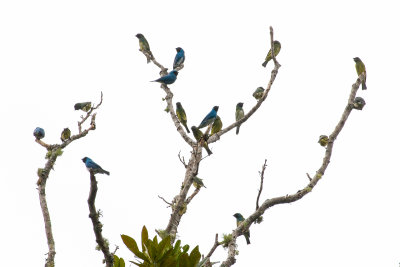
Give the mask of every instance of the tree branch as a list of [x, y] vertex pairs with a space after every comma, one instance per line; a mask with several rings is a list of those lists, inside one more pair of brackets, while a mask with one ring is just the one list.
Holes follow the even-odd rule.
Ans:
[[262, 171], [260, 173], [260, 188], [259, 188], [257, 197], [256, 202], [256, 211], [259, 207], [259, 200], [261, 193], [263, 189], [264, 174], [267, 164], [266, 165], [267, 161], [266, 158], [262, 167]]
[[[60, 144], [55, 144], [51, 145], [47, 144], [40, 140], [36, 139], [35, 141], [40, 145], [47, 149], [47, 154], [51, 155], [49, 156], [44, 168], [39, 168], [37, 173], [38, 177], [37, 183], [38, 187], [39, 199], [43, 217], [45, 226], [46, 237], [49, 250], [45, 265], [47, 267], [52, 267], [55, 265], [54, 261], [56, 252], [55, 249], [55, 244], [53, 235], [52, 230], [51, 220], [47, 203], [46, 194], [46, 185], [50, 172], [54, 166], [58, 156], [60, 155], [58, 151], [66, 147], [72, 142], [81, 138], [87, 135], [91, 130], [95, 130], [96, 126], [95, 123], [96, 113], [94, 113], [91, 119], [91, 123], [89, 128], [78, 134], [70, 137], [71, 138]], [[101, 105], [102, 101], [96, 106], [95, 110]]]
[[[275, 66], [274, 68], [271, 72], [271, 77], [265, 90], [262, 97], [258, 100], [254, 107], [241, 119], [233, 123], [227, 127], [223, 129], [217, 133], [213, 134], [208, 140], [208, 144], [215, 142], [220, 139], [220, 137], [224, 134], [228, 132], [232, 129], [237, 127], [237, 126], [242, 124], [246, 121], [255, 113], [265, 100], [267, 97], [275, 79], [278, 73], [278, 71], [281, 66], [276, 60], [274, 57]], [[273, 29], [274, 28], [270, 27], [271, 42], [273, 43]]]
[[168, 224], [165, 230], [171, 237], [171, 242], [173, 243], [176, 237], [177, 229], [179, 225], [181, 218], [186, 210], [187, 203], [186, 202], [186, 198], [191, 185], [192, 185], [194, 176], [196, 176], [198, 172], [199, 162], [201, 161], [202, 149], [201, 145], [193, 149], [191, 157], [189, 161], [186, 169], [185, 178], [179, 194], [174, 199], [172, 209], [172, 213]]
[[103, 226], [99, 220], [100, 215], [97, 211], [95, 205], [95, 201], [98, 188], [96, 178], [93, 172], [94, 171], [90, 171], [90, 189], [89, 196], [87, 202], [88, 202], [89, 210], [90, 211], [89, 216], [91, 219], [93, 225], [93, 229], [96, 237], [96, 241], [99, 247], [103, 253], [106, 264], [107, 267], [113, 267], [113, 255], [109, 252], [109, 247], [102, 235], [102, 228]]
[[332, 153], [334, 142], [344, 126], [353, 108], [353, 103], [355, 96], [363, 78], [362, 74], [352, 86], [351, 92], [349, 96], [348, 102], [337, 125], [329, 137], [329, 141], [325, 151], [325, 155], [321, 165], [309, 183], [302, 189], [293, 194], [265, 200], [260, 207], [232, 232], [232, 240], [229, 244], [228, 255], [226, 260], [220, 266], [227, 267], [232, 265], [235, 263], [236, 247], [236, 238], [241, 235], [249, 229], [252, 223], [254, 223], [267, 209], [276, 205], [294, 202], [302, 198], [307, 194], [310, 193], [324, 174], [329, 164]]

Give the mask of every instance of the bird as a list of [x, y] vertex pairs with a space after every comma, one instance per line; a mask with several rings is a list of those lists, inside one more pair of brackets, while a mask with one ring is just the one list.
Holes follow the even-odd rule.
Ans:
[[[281, 47], [281, 45], [279, 41], [275, 40], [273, 43], [274, 49], [274, 53], [275, 57], [279, 54]], [[272, 49], [270, 49], [265, 59], [264, 63], [261, 64], [263, 65], [261, 66], [266, 67], [267, 63], [272, 59], [271, 50]]]
[[37, 127], [36, 127], [33, 133], [33, 134], [36, 138], [37, 139], [39, 140], [45, 137], [45, 132], [43, 128]]
[[329, 137], [325, 135], [320, 135], [318, 142], [320, 145], [324, 147], [327, 146], [327, 145], [329, 141]]
[[187, 119], [185, 111], [182, 106], [180, 102], [177, 102], [176, 105], [176, 112], [178, 119], [185, 128], [188, 134], [190, 132], [187, 125]]
[[212, 135], [218, 132], [222, 129], [223, 124], [221, 119], [217, 114], [216, 118], [213, 123], [211, 130], [211, 135]]
[[[244, 113], [243, 106], [244, 103], [240, 102], [236, 105], [236, 110], [235, 115], [236, 121], [238, 121], [244, 117]], [[239, 132], [240, 126], [239, 124], [236, 128], [236, 133], [238, 136]]]
[[173, 69], [177, 69], [179, 67], [184, 63], [185, 59], [185, 53], [183, 49], [181, 47], [177, 47], [176, 49], [177, 53], [174, 60], [173, 65]]
[[88, 157], [85, 157], [81, 159], [85, 164], [85, 165], [89, 171], [93, 171], [93, 173], [99, 173], [103, 174], [110, 175], [110, 172], [109, 172], [105, 170], [100, 166], [93, 161], [93, 160]]
[[262, 99], [260, 98], [262, 97], [264, 92], [264, 88], [263, 87], [259, 87], [254, 91], [253, 96], [256, 100]]
[[206, 150], [209, 156], [210, 155], [212, 154], [212, 152], [209, 148], [207, 143], [205, 139], [205, 137], [202, 131], [197, 128], [196, 126], [192, 126], [191, 128], [194, 136], [198, 143], [200, 143]]
[[150, 61], [150, 59], [154, 58], [152, 52], [150, 51], [150, 47], [146, 39], [143, 35], [144, 34], [139, 33], [135, 36], [139, 39], [139, 47], [140, 47], [139, 51], [142, 51], [146, 56], [146, 52], [149, 56], [149, 58], [147, 55], [147, 63], [151, 62]]
[[206, 189], [206, 187], [203, 182], [203, 179], [200, 178], [196, 176], [193, 179], [193, 185], [196, 189], [200, 189], [201, 187], [205, 187]]
[[[236, 213], [233, 215], [236, 219], [236, 223], [238, 227], [244, 220], [245, 220], [243, 216], [239, 213]], [[250, 232], [249, 230], [245, 232], [244, 233], [244, 234], [247, 244], [250, 244]]]
[[151, 82], [159, 82], [165, 84], [172, 84], [176, 81], [178, 73], [178, 71], [174, 70], [173, 70], [166, 75], [157, 79]]
[[355, 65], [357, 73], [358, 77], [359, 76], [364, 72], [365, 74], [365, 78], [363, 82], [362, 83], [362, 90], [366, 90], [367, 89], [366, 82], [366, 75], [367, 77], [366, 69], [364, 64], [359, 57], [356, 57], [352, 59], [357, 63]]
[[205, 127], [214, 122], [215, 118], [216, 118], [219, 107], [220, 106], [214, 106], [213, 108], [206, 116], [202, 121], [198, 127], [200, 129]]
[[61, 141], [63, 142], [69, 139], [70, 139], [71, 133], [70, 129], [68, 128], [64, 128], [64, 129], [61, 134]]
[[90, 110], [91, 106], [91, 102], [80, 102], [82, 103], [77, 103], [74, 105], [74, 109], [77, 110], [82, 110], [86, 112], [88, 112]]

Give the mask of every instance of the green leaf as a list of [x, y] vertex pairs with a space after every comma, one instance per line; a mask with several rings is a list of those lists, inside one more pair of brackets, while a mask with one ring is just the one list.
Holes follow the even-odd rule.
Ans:
[[132, 238], [126, 235], [121, 235], [121, 237], [124, 243], [128, 248], [130, 250], [138, 257], [143, 260], [147, 262], [149, 262], [149, 260], [147, 256], [143, 253], [139, 251], [136, 241]]
[[123, 258], [120, 258], [119, 261], [119, 267], [125, 267], [125, 263]]
[[143, 225], [142, 232], [142, 236], [141, 234], [142, 242], [142, 251], [145, 252], [145, 245], [148, 239], [148, 232], [146, 227], [144, 226]]
[[200, 261], [201, 255], [199, 251], [199, 247], [197, 245], [191, 252], [189, 258], [189, 259], [191, 266], [196, 266], [199, 261]]
[[187, 253], [183, 254], [182, 254], [179, 259], [179, 267], [194, 267], [190, 265], [189, 257]]
[[113, 257], [114, 259], [113, 263], [113, 267], [120, 267], [120, 258], [119, 260], [118, 256], [114, 255]]
[[186, 245], [182, 247], [182, 253], [186, 253], [189, 249], [190, 248], [189, 245]]
[[157, 254], [156, 261], [162, 261], [162, 260], [166, 255], [168, 251], [168, 250], [172, 250], [172, 248], [170, 244], [170, 238], [168, 235], [166, 238], [162, 239], [162, 240], [157, 247]]

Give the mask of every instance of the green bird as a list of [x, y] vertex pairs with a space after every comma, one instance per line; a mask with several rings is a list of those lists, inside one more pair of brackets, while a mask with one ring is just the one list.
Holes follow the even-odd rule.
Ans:
[[364, 71], [365, 75], [365, 78], [363, 82], [362, 83], [362, 90], [366, 90], [367, 89], [366, 82], [366, 75], [367, 77], [366, 69], [364, 64], [361, 60], [360, 58], [356, 57], [352, 59], [354, 60], [356, 64], [355, 65], [357, 73], [358, 76], [362, 74]]
[[196, 189], [200, 189], [201, 187], [205, 187], [206, 189], [206, 187], [203, 182], [203, 179], [200, 178], [196, 176], [193, 179], [193, 185]]
[[220, 117], [217, 114], [216, 118], [213, 123], [211, 131], [211, 135], [212, 135], [218, 132], [222, 129], [223, 124]]
[[[244, 117], [243, 103], [241, 102], [239, 102], [236, 106], [236, 110], [235, 115], [236, 121], [238, 121]], [[239, 124], [236, 128], [236, 133], [238, 136], [239, 132], [240, 126]]]
[[[147, 63], [149, 63], [151, 61], [149, 60], [153, 58], [152, 52], [151, 52], [149, 44], [144, 36], [140, 33], [139, 32], [136, 36], [139, 40], [139, 47], [140, 47], [139, 51], [143, 52], [146, 55], [147, 59]], [[149, 55], [148, 57], [146, 54], [146, 52]]]
[[77, 110], [82, 110], [86, 112], [88, 112], [90, 110], [91, 106], [91, 102], [80, 102], [82, 103], [77, 103], [74, 105], [74, 109]]
[[[279, 54], [281, 47], [281, 46], [280, 42], [275, 40], [273, 43], [274, 49], [274, 53], [275, 57]], [[271, 50], [272, 49], [270, 49], [265, 59], [264, 63], [261, 64], [263, 65], [261, 66], [266, 67], [267, 63], [272, 59]]]
[[262, 97], [264, 92], [264, 88], [263, 87], [259, 87], [254, 91], [253, 96], [256, 100], [262, 99], [260, 98]]
[[197, 126], [192, 126], [191, 128], [194, 136], [198, 143], [202, 145], [206, 150], [209, 156], [210, 154], [211, 156], [212, 152], [209, 148], [204, 136], [203, 132], [196, 127]]
[[327, 146], [327, 145], [329, 141], [329, 137], [325, 135], [320, 135], [318, 142], [320, 145], [324, 147]]
[[61, 134], [61, 141], [63, 142], [69, 139], [70, 139], [71, 133], [70, 129], [68, 128], [64, 128], [64, 129]]
[[[236, 223], [238, 227], [244, 220], [245, 220], [243, 216], [239, 213], [236, 213], [233, 215], [236, 219]], [[250, 232], [249, 230], [244, 233], [244, 234], [247, 244], [250, 244]]]
[[187, 125], [187, 117], [185, 111], [182, 106], [180, 102], [177, 102], [176, 105], [176, 114], [178, 118], [181, 123], [185, 128], [187, 132], [187, 133], [191, 133], [190, 132]]

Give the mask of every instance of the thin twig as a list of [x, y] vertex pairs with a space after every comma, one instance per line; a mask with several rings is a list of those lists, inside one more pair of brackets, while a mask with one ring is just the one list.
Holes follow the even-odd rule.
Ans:
[[109, 252], [109, 247], [102, 235], [102, 228], [103, 226], [99, 220], [99, 213], [96, 209], [95, 205], [95, 201], [98, 188], [96, 178], [93, 172], [90, 170], [90, 190], [88, 200], [89, 212], [90, 210], [89, 216], [91, 219], [93, 225], [93, 229], [95, 234], [97, 243], [104, 255], [104, 259], [107, 267], [112, 267], [113, 263], [113, 255]]
[[178, 157], [180, 161], [184, 166], [186, 168], [187, 168], [187, 164], [186, 164], [184, 156], [181, 157], [181, 153], [180, 155], [181, 151], [179, 151], [178, 156]]
[[174, 204], [167, 202], [169, 201], [167, 201], [162, 197], [159, 195], [157, 196], [164, 201], [164, 202], [169, 205], [168, 207], [174, 206], [172, 205]]
[[81, 118], [82, 120], [78, 122], [78, 130], [80, 134], [82, 130], [81, 129], [82, 125], [90, 116], [93, 111], [99, 108], [103, 101], [103, 94], [101, 90], [101, 96], [99, 104], [96, 104], [98, 105], [94, 107], [94, 105], [92, 106], [86, 114], [85, 116], [81, 116]]
[[260, 188], [259, 188], [257, 197], [256, 202], [256, 211], [259, 207], [259, 200], [261, 193], [263, 189], [264, 174], [267, 164], [266, 165], [267, 161], [267, 160], [266, 158], [262, 167], [262, 171], [260, 173]]

